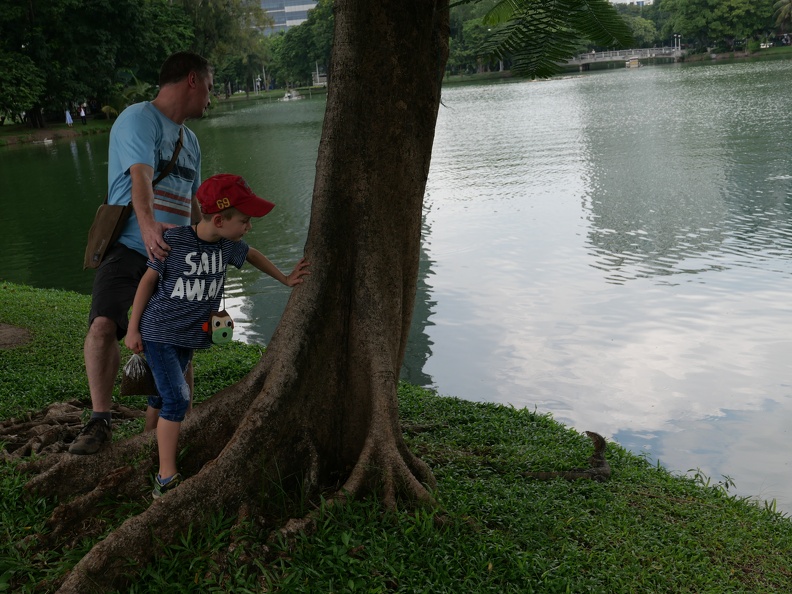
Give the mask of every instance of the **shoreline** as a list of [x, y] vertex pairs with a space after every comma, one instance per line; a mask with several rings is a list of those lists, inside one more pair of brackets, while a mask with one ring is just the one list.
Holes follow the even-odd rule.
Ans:
[[[37, 129], [24, 129], [24, 132], [15, 133], [11, 133], [7, 135], [2, 135], [3, 130], [0, 126], [0, 146], [9, 146], [23, 144], [40, 143], [100, 133], [104, 133], [104, 127], [99, 127], [93, 126], [84, 130], [77, 128], [68, 128], [52, 127]], [[105, 128], [109, 131], [110, 127], [109, 125]], [[19, 124], [14, 124], [14, 126], [22, 126]]]
[[[52, 123], [50, 127], [39, 129], [28, 128], [21, 124], [5, 124], [0, 127], [0, 147], [34, 143], [41, 143], [75, 137], [109, 132], [113, 120], [103, 120], [89, 119], [89, 125], [75, 124], [69, 129], [64, 122]], [[792, 47], [786, 48], [772, 48], [755, 52], [740, 52], [685, 54], [682, 63], [697, 64], [712, 62], [777, 59], [792, 59]], [[477, 73], [468, 75], [445, 75], [442, 85], [453, 85], [514, 78], [510, 70]], [[278, 89], [257, 95], [238, 95], [228, 99], [216, 98], [218, 105], [228, 102], [247, 101], [254, 101], [280, 96], [282, 90]], [[578, 71], [562, 71], [549, 79], [566, 77]], [[318, 94], [321, 89], [311, 89]]]

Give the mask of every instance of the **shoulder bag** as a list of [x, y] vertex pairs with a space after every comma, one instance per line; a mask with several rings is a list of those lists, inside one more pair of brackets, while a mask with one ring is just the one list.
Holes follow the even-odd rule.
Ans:
[[[132, 201], [125, 205], [111, 205], [107, 203], [108, 198], [106, 195], [104, 203], [100, 205], [88, 233], [88, 240], [84, 256], [83, 269], [96, 268], [100, 265], [109, 247], [116, 242], [133, 209]], [[175, 164], [183, 143], [183, 128], [181, 128], [172, 158], [166, 167], [151, 184], [155, 186], [171, 172]]]

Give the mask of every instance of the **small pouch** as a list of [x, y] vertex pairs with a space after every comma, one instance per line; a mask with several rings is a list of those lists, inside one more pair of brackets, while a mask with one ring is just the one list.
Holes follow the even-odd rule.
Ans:
[[233, 332], [234, 324], [233, 320], [225, 309], [220, 311], [211, 313], [209, 321], [203, 324], [203, 330], [209, 334], [213, 344], [225, 344], [231, 341], [233, 337]]

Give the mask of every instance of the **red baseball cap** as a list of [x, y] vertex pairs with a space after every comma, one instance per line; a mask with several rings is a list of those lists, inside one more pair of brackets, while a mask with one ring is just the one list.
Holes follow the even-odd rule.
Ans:
[[214, 214], [233, 206], [243, 214], [252, 217], [261, 217], [267, 214], [274, 208], [274, 204], [254, 194], [250, 187], [242, 177], [231, 174], [216, 174], [205, 180], [200, 186], [197, 192], [197, 197], [203, 214]]

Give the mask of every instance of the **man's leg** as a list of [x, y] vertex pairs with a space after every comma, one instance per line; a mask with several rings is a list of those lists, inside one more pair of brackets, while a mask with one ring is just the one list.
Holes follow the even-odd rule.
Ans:
[[120, 244], [116, 244], [109, 250], [95, 274], [89, 318], [89, 328], [84, 345], [84, 356], [93, 412], [90, 420], [69, 448], [70, 453], [85, 455], [97, 453], [103, 444], [111, 440], [111, 414], [112, 392], [120, 365], [120, 350], [118, 342], [125, 334], [128, 321], [128, 311], [133, 301], [138, 283], [146, 268], [146, 257]]
[[97, 317], [90, 326], [84, 345], [84, 356], [93, 412], [98, 413], [110, 413], [113, 386], [120, 366], [120, 350], [118, 341], [116, 337], [116, 324], [107, 317]]
[[84, 343], [84, 357], [92, 405], [92, 416], [70, 447], [69, 452], [73, 454], [88, 455], [96, 453], [104, 443], [111, 439], [111, 414], [112, 390], [120, 365], [120, 351], [116, 335], [116, 324], [108, 318], [96, 317], [90, 327]]

